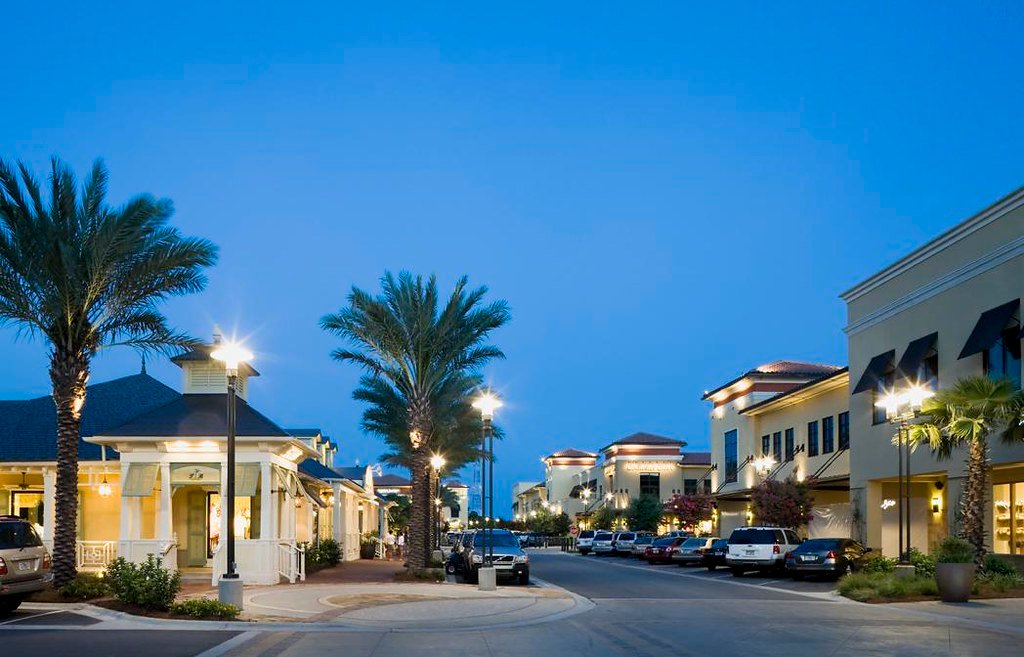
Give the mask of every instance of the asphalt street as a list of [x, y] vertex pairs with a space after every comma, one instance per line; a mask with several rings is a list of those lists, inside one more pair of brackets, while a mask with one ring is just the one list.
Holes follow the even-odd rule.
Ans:
[[0, 624], [0, 656], [42, 655], [176, 657], [180, 656], [235, 657], [326, 655], [402, 657], [420, 655], [521, 657], [525, 654], [569, 654], [590, 657], [628, 657], [694, 655], [782, 657], [926, 655], [930, 657], [949, 655], [1000, 656], [1018, 654], [1023, 635], [983, 627], [955, 626], [883, 605], [865, 605], [838, 600], [828, 594], [831, 582], [787, 582], [771, 575], [733, 578], [727, 573], [642, 564], [625, 559], [585, 557], [551, 551], [531, 551], [533, 576], [589, 599], [596, 606], [585, 613], [542, 624], [474, 631], [356, 632], [325, 631], [311, 624], [310, 631], [215, 631], [107, 630], [71, 612], [51, 612], [49, 619], [27, 612]]

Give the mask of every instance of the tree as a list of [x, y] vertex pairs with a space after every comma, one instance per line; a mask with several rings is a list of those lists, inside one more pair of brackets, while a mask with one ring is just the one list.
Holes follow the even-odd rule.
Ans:
[[645, 531], [656, 532], [660, 526], [663, 513], [663, 505], [657, 498], [650, 496], [641, 496], [631, 501], [626, 514], [629, 528], [634, 531]]
[[92, 358], [103, 348], [124, 344], [141, 351], [170, 351], [198, 346], [198, 341], [171, 329], [157, 305], [169, 297], [200, 292], [207, 283], [202, 271], [216, 262], [218, 249], [206, 240], [181, 236], [168, 222], [174, 210], [171, 201], [144, 194], [133, 197], [122, 207], [112, 208], [106, 204], [108, 172], [100, 159], [95, 162], [80, 192], [71, 169], [56, 158], [51, 160], [48, 195], [24, 162], [14, 167], [0, 159], [0, 325], [14, 325], [31, 336], [41, 338], [49, 348], [49, 372], [56, 411], [57, 473], [55, 509], [53, 568], [55, 586], [60, 587], [76, 577], [76, 518], [78, 514], [78, 456], [81, 420]]
[[409, 520], [411, 513], [411, 503], [409, 497], [395, 493], [391, 493], [386, 495], [382, 496], [386, 501], [394, 503], [389, 512], [389, 529], [396, 534], [401, 534], [408, 531], [409, 524]]
[[753, 513], [759, 523], [784, 527], [800, 528], [810, 522], [812, 517], [813, 499], [807, 484], [790, 479], [784, 481], [766, 480], [754, 487], [751, 491]]
[[590, 518], [590, 528], [608, 530], [612, 529], [616, 521], [616, 516], [612, 509], [606, 506], [602, 506], [593, 513]]
[[663, 512], [674, 516], [682, 528], [695, 531], [700, 522], [712, 520], [716, 504], [714, 498], [708, 494], [700, 492], [692, 494], [676, 494], [664, 505]]
[[929, 418], [928, 422], [910, 425], [909, 438], [911, 446], [927, 444], [939, 460], [949, 459], [956, 448], [967, 447], [967, 475], [960, 503], [961, 521], [960, 535], [974, 546], [976, 563], [982, 565], [986, 553], [985, 538], [985, 515], [988, 486], [988, 438], [992, 431], [1001, 429], [1004, 442], [1016, 442], [1022, 439], [1020, 423], [1024, 418], [1021, 413], [1024, 408], [1021, 393], [1014, 390], [1013, 383], [1005, 378], [996, 380], [983, 376], [961, 378], [952, 388], [943, 390], [924, 402], [922, 412]]
[[[454, 434], [443, 430], [443, 423], [450, 419], [458, 432], [474, 433], [465, 423], [470, 382], [477, 382], [476, 373], [491, 360], [505, 357], [500, 349], [486, 343], [490, 333], [511, 319], [505, 300], [482, 305], [487, 288], [467, 289], [468, 279], [461, 277], [443, 308], [435, 279], [403, 272], [396, 277], [387, 272], [381, 280], [382, 293], [375, 297], [358, 288], [351, 289], [346, 307], [321, 319], [321, 327], [347, 341], [353, 348], [340, 348], [331, 353], [335, 360], [357, 364], [365, 371], [354, 397], [370, 404], [364, 413], [364, 425], [382, 436], [395, 455], [408, 465], [412, 481], [412, 515], [410, 521], [409, 563], [415, 567], [428, 567], [430, 555], [430, 457], [441, 436]], [[402, 411], [401, 434], [394, 421], [396, 409]], [[454, 407], [461, 412], [443, 411]]]

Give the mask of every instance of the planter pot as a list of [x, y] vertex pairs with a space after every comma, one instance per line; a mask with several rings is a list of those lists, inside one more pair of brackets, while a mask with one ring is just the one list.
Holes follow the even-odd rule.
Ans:
[[936, 568], [936, 579], [942, 602], [954, 602], [958, 603], [967, 602], [970, 596], [973, 584], [976, 567], [974, 563], [937, 563]]

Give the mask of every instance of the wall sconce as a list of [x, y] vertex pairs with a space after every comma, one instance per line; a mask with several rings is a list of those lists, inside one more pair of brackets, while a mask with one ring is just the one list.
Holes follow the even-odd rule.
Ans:
[[934, 495], [931, 500], [931, 510], [933, 514], [940, 514], [942, 509], [942, 499], [940, 495]]
[[751, 525], [753, 523], [754, 515], [751, 508], [748, 507], [746, 511], [746, 520], [748, 525]]

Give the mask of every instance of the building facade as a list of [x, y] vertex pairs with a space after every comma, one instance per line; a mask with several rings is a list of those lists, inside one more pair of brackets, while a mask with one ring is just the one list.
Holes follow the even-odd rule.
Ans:
[[[855, 438], [851, 455], [851, 489], [864, 540], [891, 555], [897, 553], [897, 457], [891, 441], [895, 431], [875, 404], [885, 392], [912, 384], [945, 389], [964, 376], [981, 375], [1010, 379], [1019, 389], [1021, 378], [1021, 326], [1020, 303], [1024, 290], [1024, 189], [1020, 189], [946, 232], [840, 295], [847, 305], [847, 333], [853, 386], [850, 399], [850, 425]], [[957, 508], [965, 478], [965, 452], [957, 451], [950, 460], [939, 461], [926, 449], [919, 449], [911, 456], [911, 544], [927, 553], [939, 539], [957, 531]], [[993, 553], [1024, 555], [1024, 445], [1005, 445], [995, 433], [990, 440], [991, 484], [987, 522], [989, 541]]]

